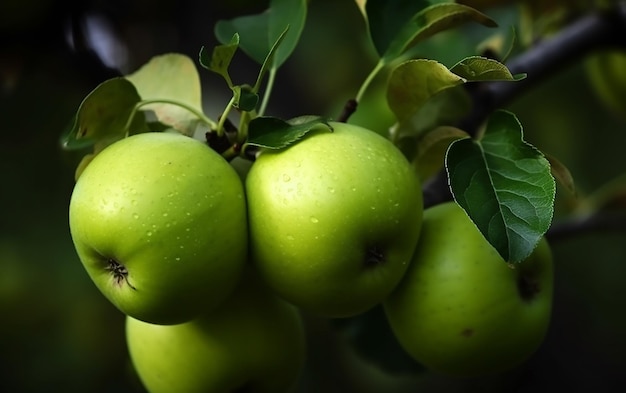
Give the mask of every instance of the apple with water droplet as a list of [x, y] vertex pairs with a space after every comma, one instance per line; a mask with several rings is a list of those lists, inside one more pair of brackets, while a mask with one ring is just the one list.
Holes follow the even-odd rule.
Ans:
[[124, 313], [144, 321], [161, 324], [171, 324], [184, 322], [220, 304], [235, 288], [246, 260], [247, 242], [246, 204], [242, 182], [236, 172], [220, 155], [198, 140], [176, 133], [150, 132], [127, 137], [107, 147], [93, 159], [78, 178], [70, 200], [69, 213], [70, 230], [77, 253], [88, 274], [102, 293]]
[[260, 274], [277, 294], [303, 309], [321, 316], [345, 317], [361, 313], [380, 303], [400, 281], [406, 270], [419, 236], [423, 209], [420, 183], [411, 165], [391, 141], [365, 128], [344, 123], [331, 122], [332, 133], [328, 129], [311, 131], [304, 139], [284, 149], [262, 151], [252, 166], [246, 180], [251, 257]]
[[551, 250], [543, 237], [533, 252], [526, 260], [513, 265], [507, 264], [483, 236], [461, 207], [454, 202], [447, 202], [425, 210], [421, 236], [412, 263], [403, 280], [383, 304], [392, 330], [405, 350], [424, 366], [439, 373], [456, 376], [474, 376], [498, 373], [511, 369], [529, 358], [543, 342], [550, 321], [553, 292], [553, 268]]
[[294, 385], [304, 366], [306, 345], [304, 328], [298, 309], [275, 296], [255, 275], [246, 274], [240, 286], [226, 302], [215, 310], [186, 323], [167, 326], [150, 324], [127, 317], [126, 328], [127, 343], [133, 365], [144, 386], [152, 393], [165, 392], [288, 392]]

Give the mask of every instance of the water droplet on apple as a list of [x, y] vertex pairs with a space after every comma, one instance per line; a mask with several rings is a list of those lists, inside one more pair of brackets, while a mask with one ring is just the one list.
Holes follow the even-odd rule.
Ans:
[[283, 174], [282, 178], [284, 182], [289, 182], [291, 179], [291, 177], [287, 174]]
[[335, 189], [332, 187], [328, 187], [328, 191], [331, 193], [335, 193]]
[[140, 216], [136, 213], [134, 213], [133, 216], [134, 219], [138, 219], [139, 217]]
[[310, 216], [310, 221], [313, 223], [318, 223], [319, 221], [316, 217], [312, 216], [311, 218]]
[[147, 234], [147, 236], [150, 236], [148, 237], [152, 236], [153, 232], [152, 231], [148, 231]]

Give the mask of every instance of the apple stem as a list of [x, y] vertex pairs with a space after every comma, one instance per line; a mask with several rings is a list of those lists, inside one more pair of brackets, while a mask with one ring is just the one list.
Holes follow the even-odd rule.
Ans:
[[358, 106], [358, 103], [356, 99], [349, 99], [344, 106], [343, 110], [339, 116], [336, 120], [337, 122], [341, 122], [346, 123], [350, 117], [356, 110]]
[[122, 282], [126, 282], [132, 290], [137, 290], [128, 280], [128, 271], [125, 266], [121, 264], [117, 261], [111, 258], [107, 259], [107, 266], [104, 268], [111, 273], [117, 285], [122, 285]]
[[215, 131], [220, 138], [225, 133], [224, 129], [225, 125], [225, 123], [231, 110], [234, 106], [235, 102], [235, 96], [233, 96], [228, 103], [226, 107], [220, 117], [216, 126]]
[[384, 254], [381, 249], [377, 245], [367, 249], [364, 263], [367, 268], [376, 266], [381, 264], [385, 262]]

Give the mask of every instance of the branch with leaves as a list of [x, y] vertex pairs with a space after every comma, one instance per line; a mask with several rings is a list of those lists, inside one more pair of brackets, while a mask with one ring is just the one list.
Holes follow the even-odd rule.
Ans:
[[[622, 2], [612, 9], [586, 15], [573, 22], [553, 37], [538, 43], [506, 64], [512, 74], [523, 73], [527, 75], [525, 79], [515, 83], [510, 83], [495, 81], [467, 85], [472, 101], [472, 111], [460, 121], [457, 126], [471, 135], [475, 135], [491, 113], [500, 108], [505, 107], [525, 92], [535, 87], [551, 76], [592, 53], [603, 49], [626, 47], [626, 3]], [[546, 234], [553, 240], [561, 239], [566, 235], [593, 230], [624, 230], [626, 223], [625, 217], [599, 213], [583, 217], [573, 217], [554, 224]], [[424, 186], [424, 206], [429, 207], [453, 199], [449, 186], [448, 174], [442, 170]]]
[[[471, 135], [475, 135], [491, 113], [497, 109], [505, 107], [526, 91], [535, 87], [552, 75], [575, 62], [580, 60], [592, 52], [611, 46], [626, 46], [626, 6], [622, 2], [617, 9], [611, 11], [586, 15], [572, 23], [555, 36], [537, 44], [507, 63], [508, 68], [512, 74], [525, 73], [528, 77], [515, 83], [510, 83], [498, 81], [482, 82], [466, 86], [472, 100], [472, 110], [458, 122], [457, 127]], [[424, 186], [424, 206], [429, 207], [452, 199], [445, 171], [441, 172]]]
[[[417, 45], [440, 33], [470, 22], [489, 28], [496, 26], [496, 21], [475, 9], [458, 3], [440, 2], [393, 2], [370, 0], [362, 8], [372, 44], [379, 58], [340, 118], [347, 122], [375, 76], [383, 70], [390, 72], [386, 93], [387, 102], [396, 119], [388, 137], [411, 161], [415, 161], [423, 184], [424, 207], [428, 207], [455, 198], [505, 259], [518, 263], [531, 252], [537, 239], [547, 231], [552, 215], [556, 187], [550, 172], [553, 160], [548, 160], [535, 148], [522, 139], [522, 127], [513, 113], [498, 111], [522, 92], [536, 85], [566, 64], [604, 45], [620, 45], [624, 35], [624, 2], [617, 11], [589, 15], [573, 23], [552, 39], [540, 42], [507, 64], [486, 56], [469, 56], [448, 67], [432, 59], [414, 58]], [[181, 55], [173, 54], [156, 57], [136, 72], [101, 83], [82, 103], [65, 144], [69, 148], [93, 144], [93, 150], [76, 173], [107, 145], [128, 135], [151, 130], [170, 130], [193, 136], [199, 128], [207, 129], [207, 143], [228, 160], [238, 156], [253, 160], [258, 149], [281, 149], [299, 141], [309, 132], [322, 127], [329, 130], [327, 119], [319, 116], [302, 116], [287, 120], [264, 115], [277, 71], [294, 50], [305, 22], [307, 5], [305, 0], [291, 1], [273, 0], [270, 4], [270, 11], [219, 22], [214, 31], [222, 44], [210, 51], [201, 48], [199, 60], [203, 67], [222, 76], [233, 94], [216, 122], [204, 114], [201, 108], [199, 76], [193, 61]], [[262, 66], [253, 84], [235, 84], [227, 70], [237, 50], [242, 50]], [[514, 205], [523, 201], [532, 201], [528, 209], [516, 209]], [[502, 225], [495, 230], [488, 218], [495, 216]], [[511, 241], [517, 232], [529, 234], [529, 238]], [[236, 112], [240, 116], [236, 127], [230, 116]], [[499, 182], [494, 180], [503, 170], [508, 174]], [[515, 222], [528, 223], [518, 232]], [[517, 195], [516, 201], [505, 199], [503, 195]], [[156, 121], [148, 121], [149, 111], [156, 115]], [[488, 120], [492, 120], [480, 135], [479, 130]], [[528, 176], [541, 167], [538, 177]], [[479, 179], [471, 184], [466, 179]], [[522, 217], [523, 211], [532, 215]]]

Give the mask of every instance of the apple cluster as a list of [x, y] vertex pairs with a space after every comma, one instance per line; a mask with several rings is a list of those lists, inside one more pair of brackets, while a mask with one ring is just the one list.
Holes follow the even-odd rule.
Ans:
[[423, 211], [420, 182], [411, 164], [388, 139], [363, 128], [343, 123], [330, 123], [332, 130], [312, 131], [297, 143], [280, 150], [264, 149], [242, 176], [225, 159], [202, 142], [178, 133], [152, 132], [131, 136], [109, 145], [90, 162], [78, 179], [69, 204], [70, 229], [78, 256], [98, 289], [127, 317], [126, 334], [131, 359], [143, 384], [150, 392], [193, 391], [227, 392], [237, 389], [259, 392], [282, 392], [292, 388], [306, 360], [306, 336], [302, 315], [306, 313], [327, 318], [351, 317], [383, 304], [392, 329], [401, 344], [416, 360], [437, 371], [452, 374], [477, 374], [511, 368], [532, 354], [544, 337], [551, 305], [551, 257], [544, 241], [529, 260], [514, 270], [504, 263], [458, 206], [451, 202]]

